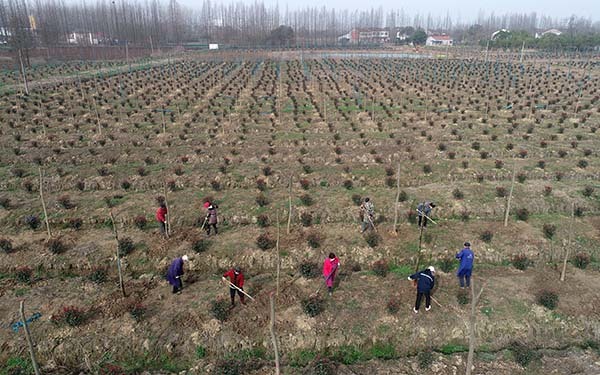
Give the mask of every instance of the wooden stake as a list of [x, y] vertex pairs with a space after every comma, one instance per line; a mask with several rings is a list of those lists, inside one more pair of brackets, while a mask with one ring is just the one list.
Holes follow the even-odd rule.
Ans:
[[508, 220], [510, 211], [511, 202], [513, 194], [516, 172], [516, 162], [513, 168], [513, 172], [511, 184], [511, 188], [509, 194], [506, 207], [504, 220], [504, 224], [505, 228], [508, 224]]
[[112, 212], [110, 212], [110, 217], [112, 224], [114, 236], [117, 244], [116, 248], [117, 268], [118, 268], [119, 282], [120, 288], [124, 297], [126, 297], [122, 273], [119, 246], [119, 242], [117, 230], [114, 218]]
[[166, 132], [166, 125], [164, 113], [164, 110], [161, 110], [161, 115], [163, 130], [163, 134], [167, 133]]
[[26, 95], [29, 95], [29, 91], [27, 79], [22, 57], [22, 52], [20, 48], [18, 51], [18, 54], [20, 63], [21, 71], [24, 84], [24, 88]]
[[41, 167], [38, 167], [39, 173], [39, 178], [40, 182], [39, 187], [40, 197], [43, 209], [46, 227], [47, 228], [48, 240], [51, 238], [51, 232], [48, 219], [48, 216], [45, 203], [43, 191], [43, 175]]
[[21, 320], [23, 325], [26, 338], [28, 345], [32, 363], [34, 370], [36, 375], [41, 375], [36, 359], [34, 346], [27, 323], [24, 312], [24, 301], [20, 301], [20, 310], [19, 308]]
[[575, 203], [572, 203], [572, 208], [571, 219], [569, 227], [569, 234], [567, 248], [565, 253], [565, 257], [564, 257], [562, 270], [560, 278], [561, 283], [565, 280], [567, 263], [570, 253], [570, 249], [572, 245], [573, 229], [573, 224], [575, 216]]
[[471, 304], [471, 311], [469, 325], [469, 348], [467, 362], [466, 375], [471, 375], [472, 371], [473, 364], [473, 360], [475, 345], [475, 337], [476, 315], [476, 307], [483, 291], [485, 285], [482, 286], [477, 295], [475, 295], [475, 289], [473, 279], [471, 282], [472, 299]]
[[277, 338], [275, 332], [275, 318], [274, 297], [272, 291], [269, 296], [270, 300], [270, 323], [269, 327], [270, 329], [271, 339], [275, 355], [275, 374], [278, 375], [280, 374], [279, 355], [279, 351], [277, 342]]
[[169, 205], [168, 203], [167, 190], [166, 183], [163, 187], [164, 191], [165, 203], [165, 205], [167, 209], [166, 221], [165, 226], [165, 233], [167, 238], [169, 238], [171, 229], [170, 218], [171, 214]]
[[279, 246], [280, 242], [280, 225], [279, 216], [279, 212], [278, 210], [276, 214], [277, 226], [276, 248], [277, 256], [276, 263], [276, 295], [279, 296], [280, 282], [280, 250]]
[[[420, 227], [419, 241], [418, 250], [417, 262], [416, 263], [415, 272], [418, 272], [420, 264], [421, 254], [422, 243], [423, 231], [424, 228], [422, 224]], [[422, 218], [425, 220], [427, 220], [427, 218]]]
[[289, 184], [288, 203], [288, 215], [287, 230], [287, 234], [290, 234], [290, 230], [292, 214], [292, 201], [291, 197], [292, 193], [292, 176], [290, 176]]
[[400, 193], [400, 164], [398, 164], [397, 173], [397, 191], [395, 203], [394, 218], [393, 232], [397, 233], [398, 212], [398, 208]]

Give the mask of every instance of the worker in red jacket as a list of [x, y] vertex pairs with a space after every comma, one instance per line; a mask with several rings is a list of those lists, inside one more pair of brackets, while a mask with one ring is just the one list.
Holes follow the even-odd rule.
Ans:
[[323, 267], [323, 277], [327, 286], [329, 295], [330, 296], [332, 295], [333, 289], [334, 280], [337, 272], [340, 266], [340, 260], [336, 257], [334, 253], [330, 253], [328, 257], [324, 260]]
[[160, 228], [160, 232], [161, 234], [166, 236], [166, 227], [167, 213], [168, 215], [166, 204], [162, 202], [156, 212], [156, 219], [159, 223]]
[[237, 266], [224, 273], [222, 279], [229, 285], [230, 289], [231, 307], [234, 307], [235, 303], [234, 301], [236, 292], [236, 290], [240, 298], [241, 303], [245, 305], [245, 297], [243, 293], [244, 277], [240, 267]]

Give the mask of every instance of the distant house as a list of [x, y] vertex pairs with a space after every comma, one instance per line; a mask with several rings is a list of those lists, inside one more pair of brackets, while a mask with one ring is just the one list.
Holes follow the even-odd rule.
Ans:
[[559, 36], [563, 33], [560, 30], [556, 29], [550, 29], [543, 32], [539, 33], [536, 32], [535, 37], [537, 39], [541, 38], [546, 35], [552, 35]]
[[95, 45], [99, 44], [99, 39], [98, 35], [90, 32], [72, 32], [67, 35], [67, 44], [88, 45]]
[[444, 35], [432, 35], [427, 37], [426, 44], [428, 46], [452, 46], [453, 44], [453, 39], [448, 35], [442, 34]]
[[390, 30], [385, 28], [356, 28], [345, 34], [338, 37], [338, 42], [345, 44], [382, 44], [390, 42]]
[[511, 32], [508, 30], [503, 28], [498, 30], [493, 33], [492, 34], [490, 40], [494, 41], [495, 40], [500, 36], [505, 34], [509, 34]]

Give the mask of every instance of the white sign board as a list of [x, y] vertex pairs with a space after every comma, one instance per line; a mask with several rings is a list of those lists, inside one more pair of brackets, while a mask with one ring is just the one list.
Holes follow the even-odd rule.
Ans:
[[213, 43], [209, 44], [209, 50], [218, 50], [219, 47], [218, 44], [211, 44]]

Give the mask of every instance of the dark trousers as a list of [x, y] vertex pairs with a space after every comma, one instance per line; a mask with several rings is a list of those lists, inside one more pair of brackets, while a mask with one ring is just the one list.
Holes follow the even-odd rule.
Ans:
[[166, 233], [166, 226], [165, 222], [159, 221], [159, 225], [160, 233], [163, 235], [167, 234]]
[[422, 227], [427, 227], [427, 225], [428, 219], [426, 217], [419, 215], [418, 218], [418, 225], [419, 227], [424, 226]]
[[209, 234], [210, 236], [211, 229], [211, 225], [214, 229], [215, 236], [217, 234], [218, 234], [217, 224], [215, 223], [213, 224], [207, 224], [206, 231], [208, 236]]
[[426, 308], [429, 308], [431, 304], [431, 300], [430, 291], [426, 292], [424, 292], [418, 291], [417, 294], [415, 305], [415, 309], [418, 311], [424, 294], [426, 301]]
[[465, 287], [470, 287], [470, 280], [472, 271], [473, 270], [469, 269], [467, 270], [463, 270], [458, 273], [459, 283], [461, 288], [467, 286]]
[[182, 283], [180, 278], [177, 278], [175, 281], [175, 285], [174, 283], [172, 293], [176, 293], [182, 290]]
[[[240, 291], [234, 288], [231, 288], [230, 286], [230, 291], [231, 305], [234, 305], [235, 296], [236, 292], [237, 292], [240, 298], [241, 303], [244, 304], [245, 304], [245, 295]], [[239, 289], [243, 290], [243, 288], [241, 288]]]

